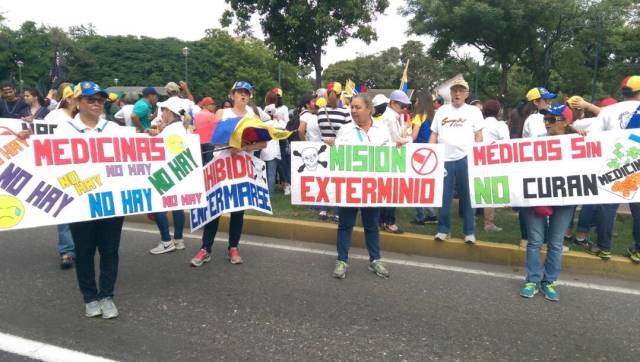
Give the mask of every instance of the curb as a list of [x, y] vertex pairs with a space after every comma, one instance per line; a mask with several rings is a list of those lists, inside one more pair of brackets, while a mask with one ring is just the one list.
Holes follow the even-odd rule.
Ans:
[[[468, 245], [459, 239], [450, 239], [445, 242], [435, 242], [432, 236], [411, 233], [395, 234], [380, 232], [380, 250], [406, 254], [503, 265], [520, 268], [524, 268], [525, 260], [525, 250], [515, 245], [482, 241], [478, 241], [476, 245]], [[335, 245], [337, 225], [317, 222], [293, 220], [262, 216], [244, 215], [243, 233], [281, 239], [311, 242]], [[619, 256], [614, 256], [608, 261], [602, 261], [597, 257], [581, 252], [570, 251], [563, 253], [562, 270], [569, 272], [630, 280], [638, 280], [640, 276], [640, 266], [636, 265], [627, 258]], [[352, 246], [365, 248], [363, 228], [359, 227], [354, 227]], [[128, 216], [125, 220], [141, 223], [152, 223], [144, 214]], [[219, 231], [228, 232], [229, 218], [225, 213], [222, 217]], [[187, 227], [190, 213], [186, 212]]]

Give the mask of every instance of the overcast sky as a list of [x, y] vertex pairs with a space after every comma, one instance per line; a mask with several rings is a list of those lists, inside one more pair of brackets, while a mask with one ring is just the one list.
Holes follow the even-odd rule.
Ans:
[[[0, 11], [6, 19], [6, 24], [13, 29], [28, 20], [65, 29], [73, 25], [93, 23], [99, 35], [140, 35], [157, 38], [173, 37], [185, 40], [197, 40], [203, 37], [206, 28], [220, 28], [219, 18], [226, 7], [224, 0], [186, 0], [159, 2], [112, 0], [100, 3], [82, 2], [72, 3], [37, 0], [27, 1], [7, 0], [0, 3]], [[404, 6], [404, 0], [390, 0], [390, 5], [384, 15], [378, 17], [374, 25], [377, 31], [379, 40], [369, 45], [359, 40], [351, 40], [342, 47], [338, 47], [330, 40], [323, 62], [323, 67], [341, 60], [352, 59], [361, 54], [372, 54], [394, 46], [399, 47], [409, 39], [421, 40], [428, 45], [430, 40], [426, 37], [406, 37], [407, 21], [397, 11], [399, 7]], [[261, 36], [257, 19], [253, 19], [255, 34]]]

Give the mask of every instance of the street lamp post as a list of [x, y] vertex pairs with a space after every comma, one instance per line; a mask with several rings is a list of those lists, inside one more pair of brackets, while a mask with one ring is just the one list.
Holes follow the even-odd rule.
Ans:
[[20, 60], [19, 59], [16, 63], [18, 67], [19, 75], [19, 89], [21, 94], [23, 91], [23, 82], [24, 82], [22, 78], [22, 67], [24, 66], [24, 62]]
[[189, 49], [188, 47], [184, 47], [182, 50], [182, 54], [184, 55], [185, 59], [185, 74], [184, 79], [188, 84], [188, 61]]

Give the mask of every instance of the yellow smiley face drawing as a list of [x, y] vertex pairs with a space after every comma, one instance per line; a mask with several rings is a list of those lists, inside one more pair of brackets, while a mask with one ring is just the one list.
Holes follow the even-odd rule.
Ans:
[[24, 206], [19, 199], [13, 196], [9, 195], [0, 195], [0, 229], [8, 229], [13, 227], [20, 223], [24, 216], [25, 212]]
[[165, 146], [168, 151], [172, 154], [176, 155], [184, 151], [185, 147], [186, 148], [183, 140], [181, 136], [176, 134], [172, 134], [165, 138]]

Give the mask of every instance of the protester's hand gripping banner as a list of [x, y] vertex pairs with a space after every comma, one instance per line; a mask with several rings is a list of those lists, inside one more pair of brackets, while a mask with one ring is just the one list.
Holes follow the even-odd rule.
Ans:
[[204, 188], [198, 135], [172, 134], [153, 137], [146, 135], [105, 135], [98, 134], [33, 136], [25, 141], [14, 136], [0, 136], [0, 231], [82, 221], [110, 217], [204, 206]]
[[640, 202], [640, 196], [637, 192], [640, 185], [640, 137], [637, 130], [626, 130], [617, 132], [604, 132], [594, 133], [584, 137], [577, 135], [512, 140], [490, 144], [476, 144], [468, 160], [472, 207], [520, 206], [545, 206]]
[[190, 210], [191, 229], [196, 230], [202, 227], [210, 221], [225, 213], [251, 209], [272, 215], [272, 210], [266, 176], [266, 167], [264, 161], [244, 151], [236, 154], [229, 150], [215, 152], [213, 160], [203, 167], [204, 179], [206, 192], [205, 207]]
[[442, 145], [426, 144], [408, 144], [402, 147], [391, 145], [382, 146], [360, 145], [339, 145], [329, 146], [323, 143], [305, 142], [292, 142], [291, 172], [292, 188], [292, 203], [308, 205], [367, 206], [408, 206], [440, 207], [442, 202], [443, 181], [444, 175], [443, 150]]

